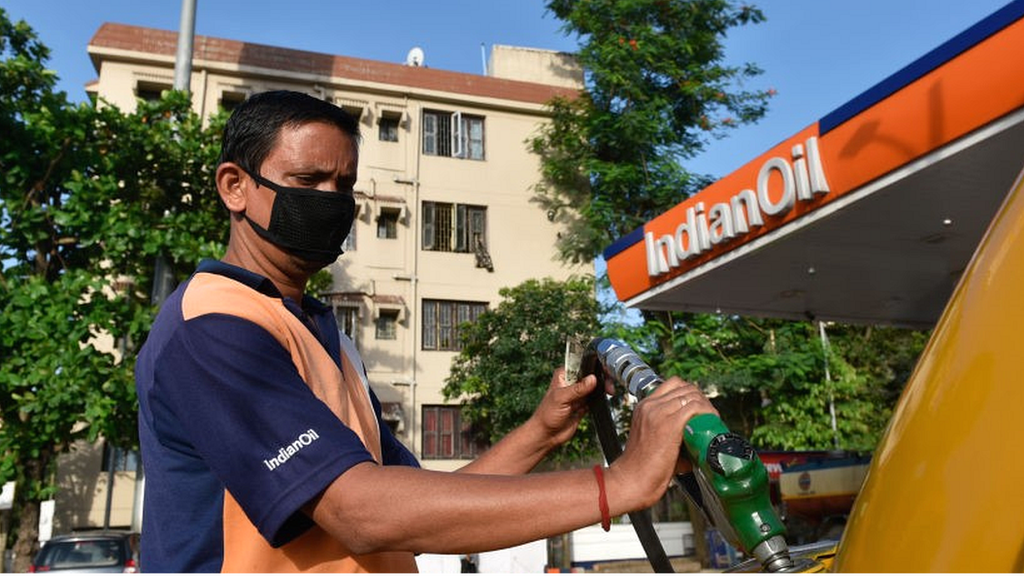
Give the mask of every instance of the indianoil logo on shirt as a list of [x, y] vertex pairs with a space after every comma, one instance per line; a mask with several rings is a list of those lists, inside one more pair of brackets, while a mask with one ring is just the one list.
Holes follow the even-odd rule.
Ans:
[[320, 438], [314, 429], [310, 429], [301, 434], [292, 442], [286, 446], [280, 447], [275, 457], [263, 460], [265, 466], [272, 471], [284, 463], [300, 450]]

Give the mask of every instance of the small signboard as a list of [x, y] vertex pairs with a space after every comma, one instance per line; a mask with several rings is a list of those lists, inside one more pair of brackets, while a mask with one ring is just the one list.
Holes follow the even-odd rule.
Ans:
[[0, 510], [9, 510], [12, 508], [13, 504], [15, 488], [15, 481], [9, 481], [4, 483], [0, 492]]
[[40, 501], [39, 520], [39, 541], [43, 543], [49, 540], [52, 536], [53, 520], [55, 505], [55, 500]]

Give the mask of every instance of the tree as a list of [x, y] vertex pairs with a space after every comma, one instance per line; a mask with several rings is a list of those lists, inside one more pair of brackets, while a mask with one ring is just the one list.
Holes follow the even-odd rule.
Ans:
[[178, 279], [191, 270], [200, 257], [219, 254], [227, 234], [217, 196], [209, 192], [218, 146], [219, 122], [205, 129], [183, 93], [171, 93], [157, 103], [140, 103], [138, 111], [127, 115], [111, 105], [74, 104], [55, 88], [56, 74], [45, 67], [49, 52], [26, 22], [12, 23], [0, 9], [0, 154], [0, 359], [0, 481], [17, 481], [13, 518], [18, 524], [11, 532], [19, 570], [26, 568], [35, 544], [40, 501], [53, 496], [56, 458], [77, 440], [102, 438], [125, 449], [136, 445], [136, 401], [130, 359], [148, 331], [155, 309], [151, 301], [155, 261], [162, 256]]
[[[715, 401], [728, 425], [763, 449], [822, 450], [837, 448], [862, 452], [872, 451], [883, 432], [897, 398], [924, 345], [927, 333], [906, 329], [831, 325], [827, 328], [829, 346], [822, 345], [818, 324], [722, 315], [673, 314], [673, 328], [654, 322], [654, 329], [668, 333], [673, 346], [657, 358], [662, 370], [699, 383], [718, 395]], [[832, 430], [831, 406], [836, 414], [836, 433]]]
[[[559, 239], [561, 258], [577, 262], [595, 258], [603, 248], [703, 188], [711, 179], [690, 173], [681, 165], [701, 151], [708, 140], [763, 117], [773, 90], [748, 90], [741, 88], [760, 73], [756, 65], [724, 66], [723, 38], [731, 27], [763, 21], [764, 16], [759, 9], [722, 0], [549, 0], [547, 7], [580, 42], [579, 59], [585, 71], [586, 87], [579, 98], [552, 101], [553, 120], [529, 142], [542, 161], [542, 178], [535, 197], [551, 218], [569, 228]], [[867, 449], [873, 446], [905, 377], [884, 378], [885, 367], [898, 365], [900, 374], [921, 348], [915, 344], [923, 338], [876, 330], [873, 337], [856, 340], [857, 329], [837, 326], [835, 344], [828, 353], [831, 379], [824, 378], [825, 354], [813, 324], [712, 315], [670, 314], [645, 311], [645, 325], [629, 332], [627, 342], [646, 354], [655, 369], [713, 385], [732, 424], [766, 447], [831, 447], [833, 437], [827, 399], [848, 416], [839, 421], [841, 440], [850, 448]]]
[[[536, 187], [536, 200], [547, 212], [549, 219], [567, 228], [557, 243], [561, 258], [574, 262], [594, 260], [606, 246], [709, 184], [711, 178], [686, 171], [680, 162], [699, 153], [709, 139], [762, 117], [772, 91], [735, 89], [761, 72], [752, 63], [737, 67], [725, 66], [723, 40], [729, 28], [763, 20], [762, 12], [748, 5], [737, 6], [725, 0], [549, 0], [546, 7], [565, 23], [562, 30], [579, 38], [578, 56], [585, 73], [586, 89], [578, 98], [552, 101], [552, 120], [529, 144], [541, 158], [542, 180]], [[666, 339], [649, 348], [650, 338], [635, 331], [641, 342], [627, 342], [651, 353], [670, 346]]]
[[[552, 368], [563, 363], [566, 338], [573, 335], [598, 335], [598, 306], [594, 294], [593, 278], [575, 277], [561, 283], [550, 279], [527, 281], [515, 287], [500, 289], [502, 300], [497, 306], [482, 313], [476, 321], [460, 328], [462, 349], [454, 361], [443, 391], [447, 399], [459, 398], [463, 399], [463, 415], [480, 438], [496, 441], [527, 420], [541, 400], [550, 381]], [[594, 453], [596, 445], [584, 422], [573, 440], [554, 455], [555, 462], [575, 461]]]
[[576, 262], [593, 260], [611, 241], [623, 236], [709, 183], [708, 177], [688, 173], [679, 162], [700, 153], [709, 138], [763, 117], [771, 90], [737, 90], [733, 87], [761, 73], [752, 63], [737, 67], [724, 66], [723, 38], [730, 27], [762, 21], [762, 12], [747, 5], [737, 7], [725, 0], [550, 0], [546, 7], [564, 23], [563, 32], [576, 35], [581, 45], [577, 56], [585, 72], [586, 88], [579, 98], [554, 100], [551, 105], [554, 119], [529, 143], [542, 160], [543, 181], [537, 185], [537, 200], [551, 219], [566, 225], [569, 231], [561, 236], [559, 247], [562, 258]]
[[[684, 170], [682, 164], [703, 150], [706, 142], [744, 124], [760, 120], [774, 91], [743, 88], [761, 72], [755, 65], [725, 66], [722, 40], [731, 27], [763, 21], [764, 15], [755, 8], [722, 0], [549, 0], [547, 7], [580, 42], [579, 59], [585, 73], [585, 91], [577, 98], [552, 101], [552, 121], [528, 143], [542, 161], [542, 180], [536, 187], [536, 201], [546, 210], [550, 219], [568, 228], [557, 245], [562, 259], [577, 262], [594, 259], [607, 246], [705, 187], [712, 179]], [[832, 345], [824, 348], [813, 323], [705, 314], [644, 312], [645, 323], [619, 332], [661, 375], [679, 375], [716, 394], [715, 402], [728, 425], [764, 448], [829, 449], [837, 440], [842, 448], [872, 450], [926, 337], [921, 333], [831, 325]], [[832, 430], [831, 406], [837, 411], [836, 433]]]

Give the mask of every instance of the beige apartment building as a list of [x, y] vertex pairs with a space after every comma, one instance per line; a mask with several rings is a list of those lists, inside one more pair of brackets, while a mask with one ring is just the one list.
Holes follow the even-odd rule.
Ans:
[[[271, 89], [301, 90], [335, 103], [359, 118], [362, 136], [356, 193], [358, 213], [345, 253], [331, 268], [334, 286], [328, 297], [342, 329], [355, 340], [389, 424], [428, 469], [453, 470], [475, 456], [479, 449], [463, 432], [457, 405], [444, 401], [441, 391], [458, 347], [458, 326], [499, 301], [499, 288], [513, 286], [531, 278], [561, 278], [594, 271], [588, 266], [568, 266], [557, 260], [554, 245], [559, 229], [532, 200], [532, 187], [540, 180], [539, 159], [527, 151], [526, 141], [546, 119], [545, 103], [555, 96], [573, 97], [582, 85], [582, 74], [571, 55], [542, 50], [501, 46], [492, 47], [486, 76], [423, 67], [422, 53], [411, 49], [409, 61], [391, 63], [281, 48], [241, 41], [196, 36], [190, 84], [194, 108], [203, 115], [234, 106], [250, 94]], [[87, 89], [102, 100], [127, 110], [173, 86], [177, 33], [108, 22], [99, 28], [87, 48], [99, 76]], [[88, 446], [62, 464], [63, 488], [56, 504], [55, 532], [102, 524], [107, 490], [100, 448]], [[111, 526], [130, 526], [138, 515], [137, 486], [131, 458], [119, 459], [127, 470], [117, 472], [110, 519]]]

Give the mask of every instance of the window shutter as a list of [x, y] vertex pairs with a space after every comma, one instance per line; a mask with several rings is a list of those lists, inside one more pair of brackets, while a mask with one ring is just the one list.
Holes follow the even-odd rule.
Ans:
[[437, 457], [439, 452], [438, 447], [438, 428], [438, 409], [424, 407], [423, 412], [423, 440], [422, 453], [425, 458], [433, 457]]
[[435, 205], [431, 202], [423, 202], [422, 207], [423, 214], [422, 217], [423, 229], [422, 248], [425, 250], [432, 250], [435, 246]]
[[451, 157], [465, 158], [463, 122], [461, 112], [456, 112], [451, 115]]
[[453, 349], [453, 315], [452, 304], [448, 302], [442, 302], [438, 304], [438, 341], [439, 349], [445, 350], [449, 350]]
[[466, 120], [467, 136], [467, 157], [476, 160], [484, 160], [484, 130], [483, 119], [479, 118], [470, 118]]
[[440, 448], [439, 452], [442, 457], [453, 458], [455, 455], [456, 413], [451, 409], [446, 407], [441, 409], [440, 416], [441, 416], [440, 429]]
[[424, 112], [423, 117], [423, 153], [430, 155], [437, 155], [437, 118], [436, 114]]
[[434, 350], [438, 348], [437, 343], [437, 319], [436, 314], [437, 304], [433, 301], [424, 301], [423, 306], [423, 324], [422, 345], [423, 349]]
[[467, 205], [458, 204], [456, 207], [456, 242], [455, 251], [460, 252], [465, 252], [469, 251], [469, 247], [467, 243], [468, 232], [467, 209]]
[[473, 250], [477, 249], [477, 245], [478, 239], [482, 246], [487, 247], [486, 236], [486, 208], [478, 207], [472, 207], [469, 213], [470, 220], [469, 225], [469, 235], [470, 249]]

